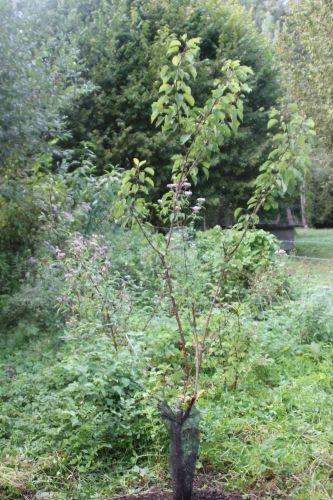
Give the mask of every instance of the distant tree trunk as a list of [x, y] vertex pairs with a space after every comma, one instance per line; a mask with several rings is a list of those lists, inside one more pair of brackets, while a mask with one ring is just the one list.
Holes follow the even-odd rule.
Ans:
[[306, 218], [305, 210], [306, 202], [306, 196], [305, 185], [305, 181], [303, 181], [300, 188], [300, 201], [301, 213], [301, 217], [302, 225], [307, 228], [308, 226]]
[[287, 220], [289, 225], [295, 225], [295, 221], [292, 211], [290, 207], [288, 207], [286, 208]]

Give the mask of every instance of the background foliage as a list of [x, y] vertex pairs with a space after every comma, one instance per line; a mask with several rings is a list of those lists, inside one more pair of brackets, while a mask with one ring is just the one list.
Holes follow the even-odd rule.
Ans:
[[47, 147], [48, 141], [64, 134], [64, 109], [69, 103], [75, 92], [83, 91], [79, 84], [79, 65], [75, 48], [71, 46], [70, 34], [66, 35], [58, 29], [48, 29], [45, 18], [40, 15], [40, 5], [36, 2], [14, 2], [3, 0], [0, 6], [0, 43], [1, 47], [0, 88], [1, 115], [0, 120], [0, 160], [2, 168], [13, 162], [24, 165], [29, 158]]
[[204, 5], [199, 1], [191, 2], [175, 0], [164, 0], [158, 3], [154, 1], [105, 3], [101, 1], [85, 5], [85, 12], [78, 2], [68, 8], [77, 21], [77, 31], [78, 47], [85, 62], [85, 77], [94, 83], [97, 91], [77, 100], [69, 112], [68, 125], [73, 137], [65, 145], [80, 152], [80, 141], [88, 139], [93, 144], [100, 170], [110, 163], [128, 167], [133, 157], [143, 158], [152, 166], [157, 168], [159, 180], [157, 187], [161, 188], [166, 180], [171, 156], [178, 151], [176, 140], [171, 136], [167, 140], [150, 125], [150, 107], [157, 96], [158, 69], [163, 63], [162, 57], [168, 35], [188, 33], [189, 37], [201, 36], [201, 62], [193, 89], [193, 94], [200, 106], [209, 95], [214, 80], [225, 60], [235, 58], [255, 71], [251, 85], [253, 92], [246, 98], [243, 127], [238, 137], [231, 140], [220, 158], [219, 164], [209, 181], [201, 181], [200, 192], [203, 188], [213, 208], [210, 212], [211, 221], [227, 222], [232, 210], [247, 198], [259, 165], [265, 157], [266, 135], [265, 126], [268, 109], [275, 104], [279, 93], [277, 72], [271, 52], [265, 39], [259, 36], [247, 13], [238, 4], [211, 0]]
[[315, 120], [318, 140], [318, 147], [313, 159], [313, 167], [307, 183], [309, 218], [310, 222], [322, 226], [331, 226], [333, 221], [332, 216], [332, 195], [333, 191], [332, 170], [332, 98], [332, 60], [331, 55], [333, 46], [332, 33], [332, 2], [328, 0], [319, 1], [307, 0], [300, 2], [290, 1], [290, 12], [286, 20], [280, 40], [280, 50], [286, 85], [286, 92], [289, 98], [298, 103], [301, 109]]

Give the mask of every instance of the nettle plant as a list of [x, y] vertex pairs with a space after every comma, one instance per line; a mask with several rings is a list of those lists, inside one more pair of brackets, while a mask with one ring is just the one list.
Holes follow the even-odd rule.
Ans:
[[[171, 440], [171, 475], [176, 499], [190, 498], [195, 464], [198, 448], [198, 413], [194, 406], [201, 394], [200, 378], [206, 353], [215, 333], [211, 325], [223, 306], [223, 282], [248, 233], [258, 221], [258, 214], [261, 209], [275, 207], [279, 196], [295, 185], [309, 162], [310, 142], [313, 124], [297, 114], [297, 110], [291, 107], [289, 122], [285, 121], [278, 111], [273, 110], [267, 128], [276, 128], [278, 132], [272, 136], [272, 149], [255, 182], [253, 195], [249, 202], [246, 210], [238, 209], [235, 213], [236, 222], [226, 235], [221, 229], [220, 252], [211, 261], [207, 260], [195, 245], [195, 226], [204, 211], [205, 198], [199, 197], [194, 201], [191, 187], [197, 183], [199, 175], [208, 175], [225, 143], [232, 137], [236, 135], [242, 120], [245, 95], [251, 91], [248, 81], [252, 74], [252, 70], [236, 61], [228, 60], [222, 65], [220, 77], [215, 80], [210, 97], [202, 107], [196, 107], [190, 84], [195, 78], [200, 39], [189, 39], [184, 35], [179, 39], [172, 37], [168, 49], [169, 64], [162, 67], [160, 74], [162, 82], [159, 90], [160, 98], [152, 106], [152, 120], [166, 134], [178, 137], [181, 153], [172, 156], [171, 177], [164, 194], [156, 203], [150, 201], [149, 192], [154, 186], [154, 169], [135, 158], [133, 168], [123, 173], [113, 213], [114, 218], [124, 226], [129, 226], [142, 232], [152, 252], [156, 255], [175, 322], [182, 356], [182, 376], [177, 369], [173, 380], [177, 394], [173, 402], [163, 403], [160, 407], [161, 413], [168, 426]], [[157, 229], [151, 221], [159, 221]]]

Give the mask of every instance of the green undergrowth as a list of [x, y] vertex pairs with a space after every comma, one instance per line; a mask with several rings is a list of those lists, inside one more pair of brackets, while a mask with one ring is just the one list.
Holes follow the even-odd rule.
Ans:
[[[332, 422], [333, 386], [332, 309], [328, 328], [331, 336], [317, 342], [313, 340], [321, 327], [305, 326], [304, 316], [293, 318], [289, 306], [269, 311], [269, 318], [256, 324], [255, 330], [260, 340], [260, 351], [254, 367], [239, 391], [225, 391], [220, 388], [218, 382], [223, 376], [222, 369], [209, 382], [209, 389], [202, 404], [203, 408], [205, 435], [202, 448], [202, 462], [214, 466], [223, 476], [227, 489], [245, 492], [250, 490], [264, 492], [266, 498], [288, 497], [295, 498], [331, 498], [333, 491], [332, 476], [332, 443], [333, 431]], [[304, 332], [311, 333], [312, 340], [299, 340]], [[311, 311], [313, 306], [307, 305]]]
[[[23, 315], [16, 327], [8, 323], [7, 335], [1, 336], [0, 379], [0, 497], [17, 498], [36, 493], [58, 499], [111, 498], [122, 493], [143, 491], [153, 485], [165, 485], [168, 480], [168, 437], [157, 412], [157, 401], [170, 390], [165, 381], [180, 363], [179, 347], [175, 342], [175, 326], [164, 306], [133, 317], [127, 326], [126, 334], [131, 338], [131, 348], [115, 351], [111, 339], [88, 314], [85, 320], [63, 327], [58, 319], [52, 330], [51, 322], [31, 316], [31, 322]], [[326, 272], [319, 273], [308, 263], [305, 271], [300, 263], [282, 258], [274, 266], [254, 277], [240, 304], [232, 294], [221, 322], [214, 318], [212, 325], [217, 333], [203, 369], [202, 394], [198, 404], [201, 414], [202, 441], [197, 469], [198, 474], [213, 474], [217, 483], [228, 491], [267, 498], [332, 499], [333, 384], [333, 304]]]

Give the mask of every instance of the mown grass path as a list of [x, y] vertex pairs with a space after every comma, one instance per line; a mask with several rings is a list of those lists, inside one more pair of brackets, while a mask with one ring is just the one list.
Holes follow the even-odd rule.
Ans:
[[332, 261], [323, 260], [291, 259], [290, 266], [290, 270], [297, 278], [303, 282], [304, 286], [304, 292], [308, 293], [309, 289], [325, 287], [327, 291], [332, 293], [333, 299], [333, 229], [298, 229], [295, 243], [296, 251], [296, 255], [302, 257], [309, 257], [317, 259], [332, 259]]

